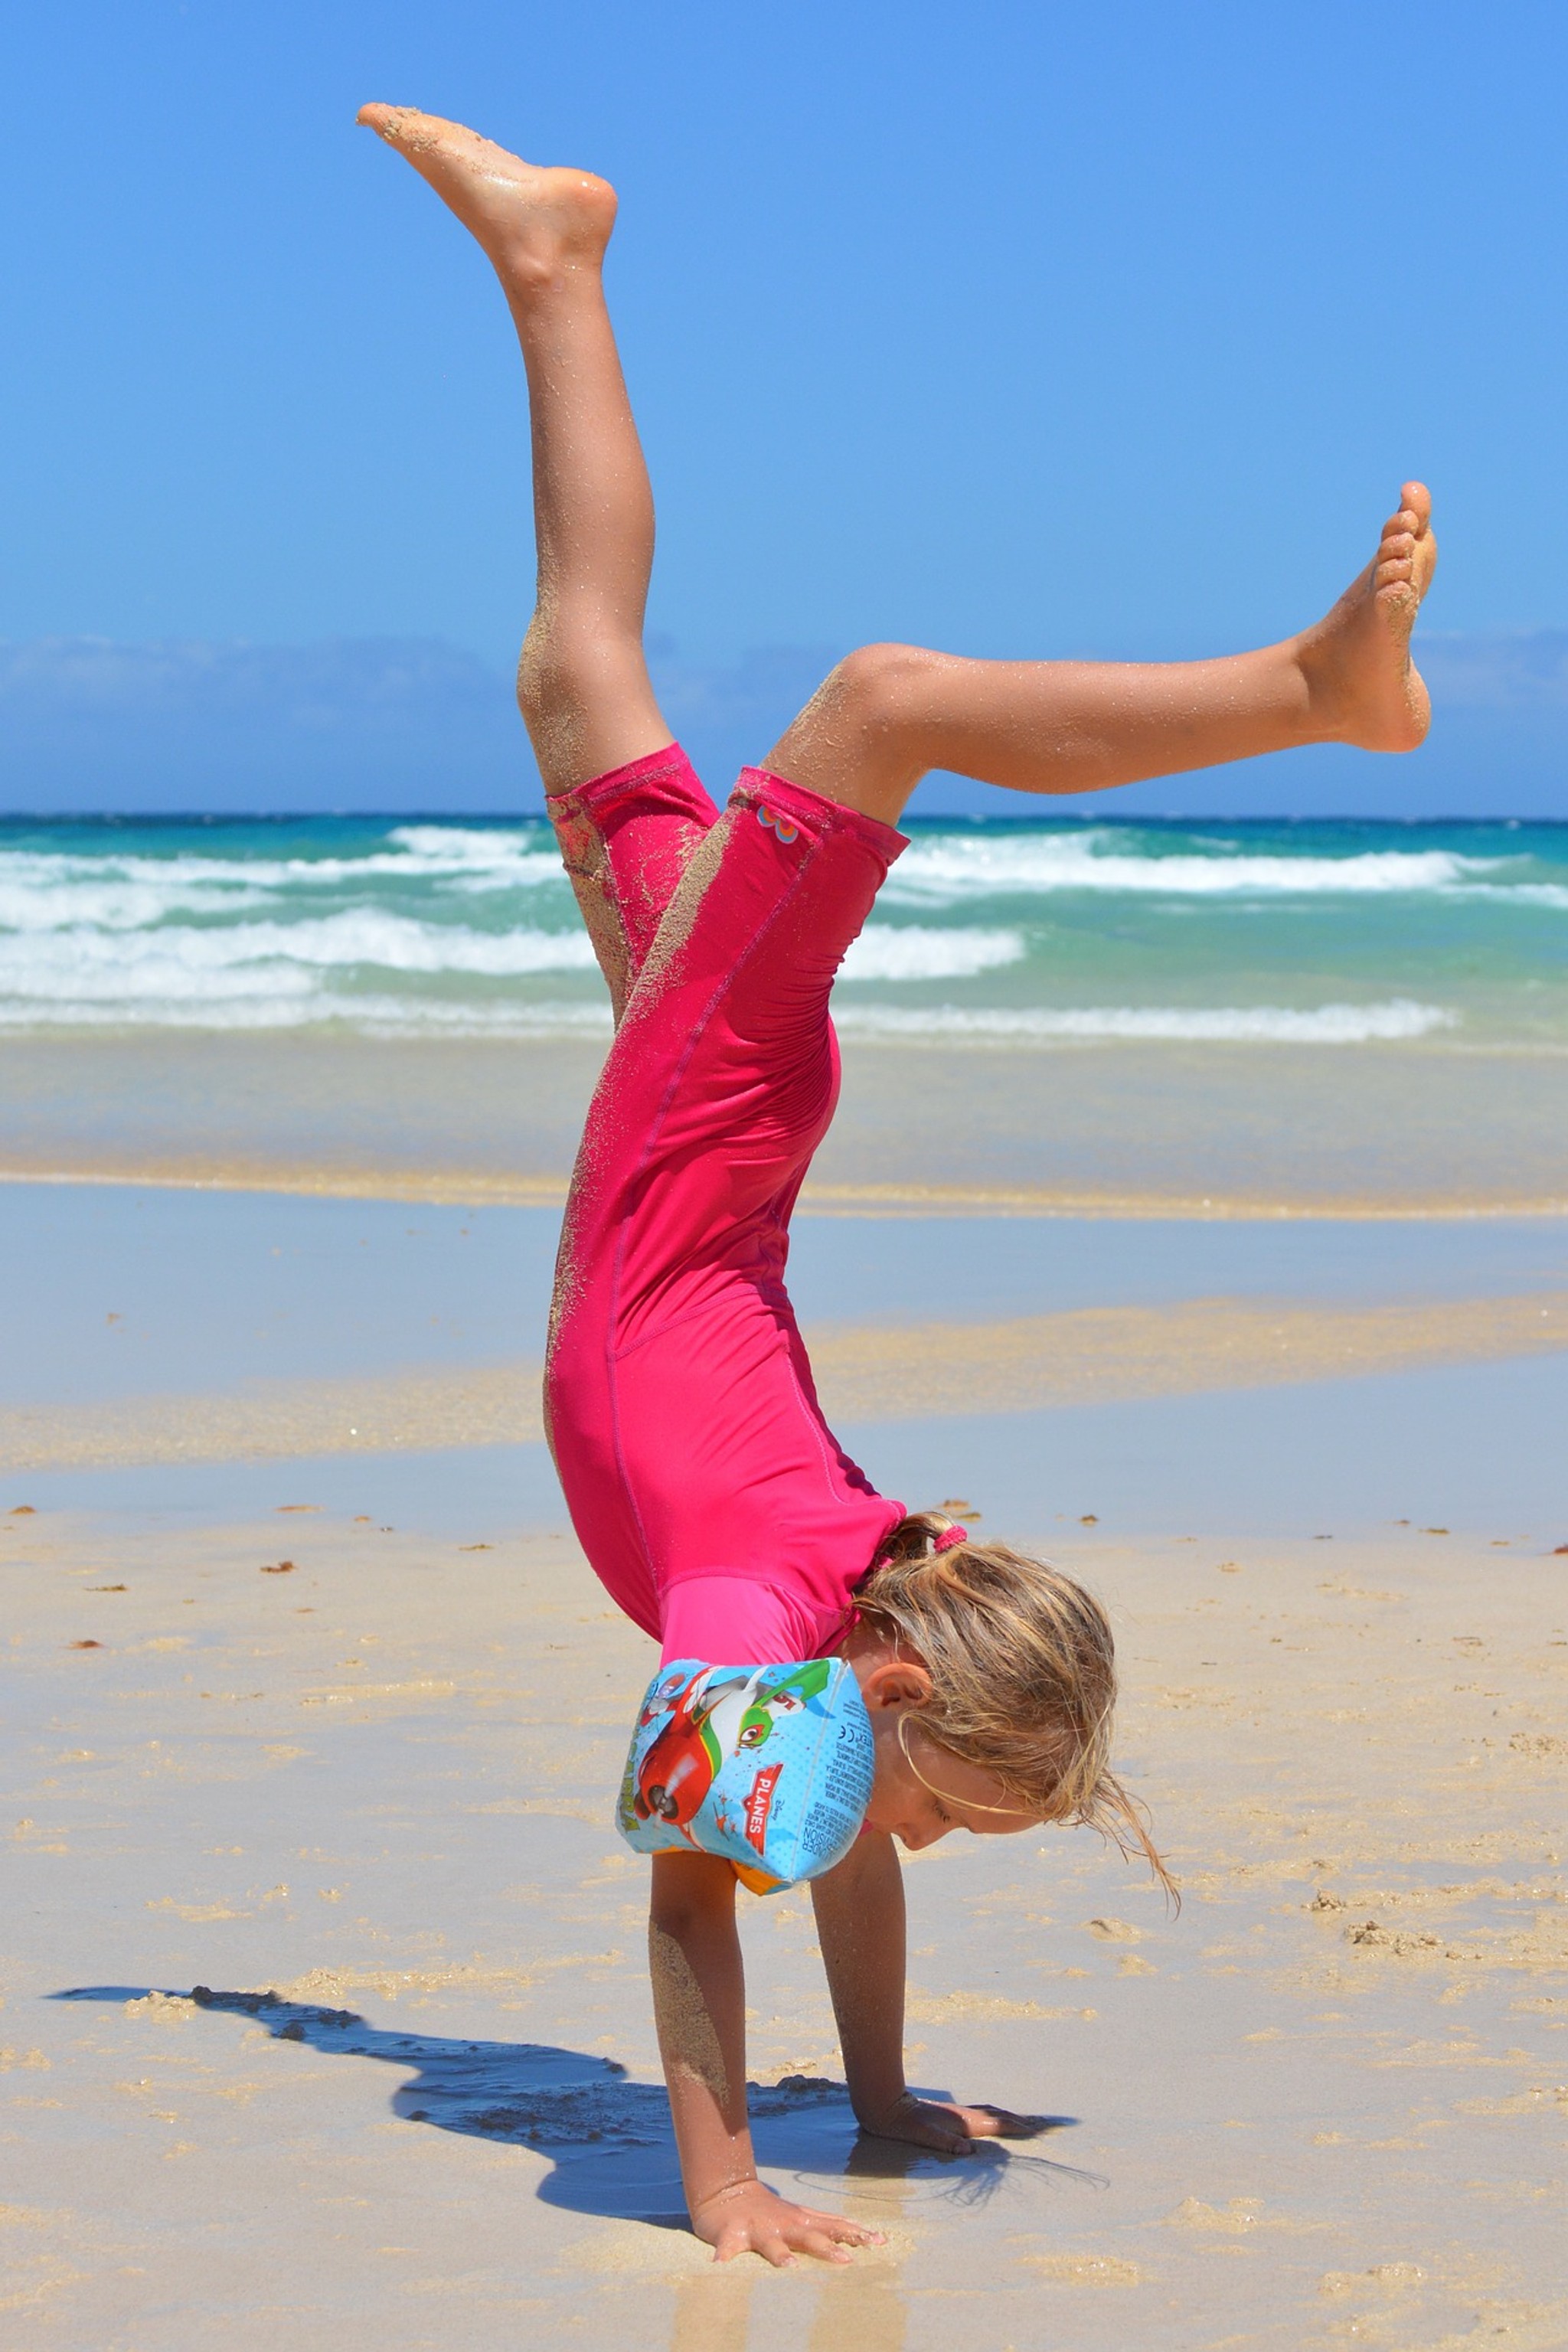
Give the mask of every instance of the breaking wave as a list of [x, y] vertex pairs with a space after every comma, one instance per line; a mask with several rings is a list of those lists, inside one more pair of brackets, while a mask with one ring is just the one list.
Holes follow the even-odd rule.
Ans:
[[[1508, 1028], [1553, 1036], [1567, 1025], [1562, 915], [1568, 910], [1568, 828], [1357, 824], [1088, 824], [1051, 821], [920, 824], [842, 971], [837, 1015], [847, 1036], [981, 1045], [1080, 1039], [1333, 1045], [1416, 1040], [1463, 1023], [1468, 1043]], [[239, 1030], [336, 1024], [375, 1035], [604, 1036], [609, 1019], [590, 943], [547, 825], [539, 820], [441, 822], [308, 818], [231, 823], [112, 821], [0, 824], [0, 1028], [130, 1025]]]
[[1366, 1004], [1331, 1003], [1307, 1010], [1267, 1006], [1202, 1008], [1149, 1006], [1063, 1009], [845, 1007], [835, 1017], [845, 1034], [878, 1039], [1023, 1042], [1073, 1038], [1339, 1045], [1413, 1039], [1458, 1025], [1458, 1015], [1444, 1008], [1405, 1000]]
[[1250, 854], [1220, 838], [1204, 854], [1194, 854], [1190, 841], [1181, 849], [1104, 829], [1079, 834], [947, 835], [918, 837], [896, 866], [884, 893], [885, 902], [933, 907], [980, 898], [1051, 895], [1070, 891], [1202, 898], [1373, 895], [1448, 892], [1497, 872], [1505, 861], [1473, 857], [1446, 849], [1372, 851], [1341, 856]]

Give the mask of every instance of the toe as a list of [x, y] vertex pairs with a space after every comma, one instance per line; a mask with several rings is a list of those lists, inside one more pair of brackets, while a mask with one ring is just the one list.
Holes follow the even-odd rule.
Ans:
[[1429, 524], [1432, 511], [1432, 499], [1428, 487], [1418, 481], [1409, 481], [1403, 486], [1401, 495], [1402, 509], [1412, 515], [1417, 534], [1425, 530]]
[[425, 120], [417, 110], [379, 102], [374, 102], [361, 107], [356, 117], [358, 122], [370, 128], [389, 143], [408, 148], [417, 143], [419, 128]]

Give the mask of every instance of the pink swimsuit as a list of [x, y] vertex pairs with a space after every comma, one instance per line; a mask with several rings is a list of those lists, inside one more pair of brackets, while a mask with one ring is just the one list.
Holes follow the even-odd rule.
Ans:
[[677, 745], [549, 800], [563, 856], [610, 986], [619, 1026], [587, 1118], [563, 1229], [546, 1378], [546, 1425], [574, 1524], [594, 1569], [617, 1603], [673, 1657], [731, 1664], [820, 1657], [840, 1634], [861, 1581], [903, 1507], [879, 1495], [827, 1431], [784, 1281], [791, 1209], [837, 1099], [838, 1055], [827, 1000], [843, 953], [860, 929], [903, 837], [886, 825], [758, 770], [745, 770], [721, 817]]

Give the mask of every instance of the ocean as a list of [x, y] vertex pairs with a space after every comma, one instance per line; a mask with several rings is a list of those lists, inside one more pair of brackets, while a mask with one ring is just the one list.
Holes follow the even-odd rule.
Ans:
[[[1568, 1048], [1568, 824], [1103, 820], [920, 820], [838, 983], [835, 1015], [846, 1035], [981, 1049], [1085, 1039], [1331, 1045], [1431, 1041], [1486, 1051]], [[281, 819], [103, 819], [0, 823], [0, 1028], [7, 1033], [130, 1030], [262, 1031], [314, 1027], [375, 1035], [556, 1036], [608, 1034], [605, 993], [546, 825], [537, 819], [296, 817]]]

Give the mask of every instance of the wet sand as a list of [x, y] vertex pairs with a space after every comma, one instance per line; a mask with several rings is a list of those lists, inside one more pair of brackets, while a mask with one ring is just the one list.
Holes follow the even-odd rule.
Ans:
[[[1114, 1044], [950, 1048], [846, 1042], [843, 1104], [805, 1194], [818, 1212], [955, 1211], [1213, 1216], [1558, 1213], [1568, 1208], [1562, 1139], [1568, 1129], [1568, 1057], [1550, 1049], [1492, 1052], [1433, 1039], [1394, 1046], [1305, 1047]], [[467, 1204], [560, 1202], [603, 1048], [585, 1042], [449, 1039], [412, 1042], [305, 1033], [212, 1036], [174, 1031], [162, 1034], [0, 1038], [0, 1175], [192, 1183]]]
[[[1568, 1353], [1568, 1290], [1471, 1300], [1332, 1308], [1304, 1300], [1200, 1299], [1159, 1308], [1097, 1308], [991, 1322], [926, 1321], [903, 1327], [806, 1327], [823, 1407], [836, 1424], [1010, 1413], [1314, 1382], [1327, 1379], [1516, 1360]], [[543, 1443], [539, 1360], [320, 1380], [258, 1381], [242, 1389], [149, 1394], [92, 1404], [0, 1407], [0, 1460], [17, 1472], [205, 1462], [296, 1460], [318, 1455]]]
[[441, 1538], [385, 1523], [372, 1459], [356, 1465], [364, 1515], [312, 1508], [308, 1472], [271, 1474], [276, 1502], [247, 1521], [176, 1528], [160, 1513], [8, 1512], [0, 1522], [12, 1674], [3, 2064], [6, 2342], [24, 2347], [645, 2344], [689, 2352], [856, 2342], [872, 2352], [932, 2347], [1452, 2347], [1490, 2339], [1550, 2352], [1568, 2339], [1560, 2204], [1568, 2150], [1568, 1920], [1561, 1843], [1568, 1778], [1568, 1616], [1549, 1528], [1460, 1536], [1403, 1528], [1328, 1542], [1120, 1541], [1099, 1528], [1050, 1528], [1051, 1547], [1112, 1602], [1128, 1684], [1122, 1752], [1184, 1885], [1182, 1916], [1084, 1833], [949, 1843], [911, 1864], [911, 2070], [926, 2086], [1037, 2107], [1063, 2119], [1044, 2145], [959, 2166], [854, 2139], [805, 1902], [748, 1904], [745, 1926], [760, 2142], [767, 2175], [874, 2220], [890, 2243], [844, 2274], [713, 2272], [674, 2221], [679, 2197], [641, 1968], [643, 1870], [609, 1832], [606, 1801], [649, 1647], [609, 1610], [566, 1537], [524, 1536], [479, 1517]]
[[[16, 1187], [0, 1221], [0, 1290], [31, 1344], [0, 1362], [0, 1461], [31, 1474], [541, 1447], [540, 1360], [557, 1221], [549, 1210], [471, 1209], [69, 1185]], [[1445, 1222], [1002, 1220], [950, 1216], [802, 1220], [790, 1268], [825, 1402], [835, 1423], [881, 1431], [960, 1418], [1008, 1427], [1033, 1414], [1041, 1432], [1121, 1405], [1232, 1399], [1254, 1411], [1269, 1393], [1356, 1379], [1376, 1418], [1377, 1384], [1428, 1375], [1568, 1361], [1568, 1225], [1548, 1219]], [[1017, 1426], [1004, 1443], [1026, 1461], [1040, 1450]], [[1533, 1489], [1527, 1454], [1510, 1469]], [[887, 1441], [865, 1440], [874, 1471]], [[1473, 1433], [1489, 1418], [1478, 1390]], [[1012, 1507], [1037, 1510], [1026, 1488]]]
[[714, 2271], [683, 2229], [642, 1962], [646, 1871], [608, 1828], [609, 1801], [650, 1647], [612, 1611], [576, 1551], [531, 1415], [553, 1234], [551, 1212], [72, 1184], [15, 1186], [0, 1217], [0, 1283], [26, 1344], [0, 1361], [7, 1900], [0, 1927], [0, 2335], [21, 2352], [631, 2344], [689, 2352], [863, 2351], [1165, 2352], [1364, 2344], [1426, 2352], [1493, 2340], [1543, 2352], [1568, 2342], [1561, 2208], [1568, 2165], [1568, 1225], [1546, 1217], [1130, 1221], [953, 1214], [805, 1218], [791, 1272], [847, 1444], [888, 1491], [963, 1503], [1076, 1569], [1113, 1607], [1126, 1688], [1121, 1752], [1184, 1886], [1182, 1916], [1084, 1833], [948, 1843], [910, 1864], [910, 2071], [926, 2086], [1060, 2116], [1046, 2143], [952, 2165], [856, 2139], [804, 1899], [746, 1905], [751, 2053], [767, 2177], [872, 2219], [890, 2242], [842, 2273]]

